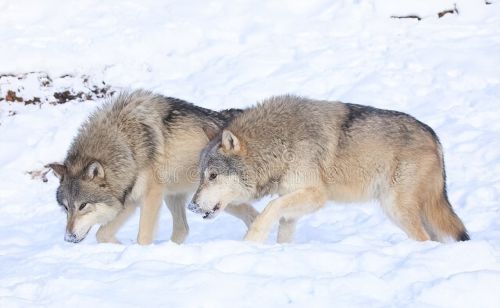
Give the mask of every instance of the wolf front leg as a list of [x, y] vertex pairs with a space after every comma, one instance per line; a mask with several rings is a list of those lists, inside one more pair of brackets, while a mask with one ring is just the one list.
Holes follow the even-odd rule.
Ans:
[[251, 225], [255, 219], [259, 214], [257, 210], [252, 206], [244, 203], [245, 204], [229, 204], [225, 209], [226, 212], [231, 215], [242, 220], [249, 229]]
[[173, 225], [172, 230], [171, 241], [179, 244], [183, 243], [189, 232], [189, 228], [186, 217], [186, 206], [187, 196], [184, 194], [180, 194], [176, 195], [169, 195], [165, 196], [165, 201], [168, 208], [172, 216], [172, 221]]
[[288, 243], [292, 242], [294, 235], [296, 227], [297, 219], [286, 219], [282, 217], [279, 222], [278, 236], [277, 241], [279, 243]]
[[99, 243], [112, 243], [121, 244], [115, 237], [116, 233], [121, 227], [130, 217], [134, 213], [136, 208], [136, 204], [132, 202], [126, 202], [122, 211], [111, 221], [105, 225], [100, 226], [96, 234], [96, 238]]
[[159, 211], [162, 201], [164, 194], [164, 186], [160, 183], [156, 183], [153, 179], [148, 186], [141, 208], [139, 227], [139, 231], [137, 239], [138, 244], [143, 245], [148, 245], [152, 243], [154, 235], [158, 220]]
[[[264, 242], [268, 236], [272, 226], [282, 218], [291, 221], [296, 220], [305, 215], [314, 212], [324, 206], [327, 198], [325, 193], [322, 189], [316, 188], [303, 188], [275, 199], [270, 202], [263, 211], [254, 221], [245, 237], [246, 241]], [[280, 235], [280, 241], [291, 241], [290, 227], [294, 228], [294, 224], [284, 227], [286, 228], [280, 231], [289, 233]]]

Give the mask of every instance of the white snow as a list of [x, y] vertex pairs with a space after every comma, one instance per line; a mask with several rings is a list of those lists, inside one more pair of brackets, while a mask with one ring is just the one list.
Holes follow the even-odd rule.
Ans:
[[[79, 245], [63, 242], [65, 216], [55, 201], [56, 178], [50, 174], [48, 183], [32, 179], [24, 172], [39, 169], [46, 163], [62, 160], [81, 122], [102, 100], [59, 104], [26, 105], [0, 101], [0, 307], [54, 306], [58, 307], [149, 306], [194, 307], [500, 307], [500, 1], [466, 0], [447, 1], [415, 0], [213, 1], [191, 0], [105, 1], [20, 1], [8, 0], [0, 2], [0, 75], [34, 73], [23, 79], [0, 77], [0, 97], [5, 98], [9, 89], [29, 98], [36, 96], [49, 103], [53, 92], [68, 89], [89, 90], [80, 76], [90, 76], [92, 85], [104, 81], [115, 89], [143, 87], [214, 109], [248, 106], [270, 95], [292, 93], [316, 98], [346, 101], [407, 112], [434, 127], [444, 146], [450, 201], [469, 230], [472, 241], [456, 243], [414, 242], [392, 224], [375, 204], [349, 205], [333, 204], [299, 222], [295, 244], [279, 245], [270, 240], [266, 246], [243, 242], [244, 224], [225, 214], [210, 222], [188, 213], [192, 233], [184, 246], [168, 242], [172, 218], [163, 210], [156, 242], [147, 248], [136, 245], [138, 215], [129, 221], [118, 236], [125, 245], [97, 244], [93, 233]], [[36, 78], [46, 73], [55, 80], [50, 89], [39, 85]], [[455, 8], [460, 12], [437, 18], [437, 12]], [[416, 14], [423, 20], [389, 18]], [[267, 199], [255, 204], [261, 210]], [[71, 74], [66, 81], [58, 76]]]

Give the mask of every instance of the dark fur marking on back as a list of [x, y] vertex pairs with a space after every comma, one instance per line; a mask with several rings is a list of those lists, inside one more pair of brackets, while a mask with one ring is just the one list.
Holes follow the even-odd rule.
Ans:
[[355, 104], [347, 103], [345, 104], [348, 109], [348, 113], [345, 121], [342, 125], [342, 130], [348, 130], [356, 121], [365, 119], [370, 116], [389, 117], [399, 116], [412, 117], [402, 112], [390, 110], [379, 109], [374, 107]]
[[219, 112], [197, 106], [193, 104], [177, 98], [169, 97], [164, 98], [170, 103], [171, 108], [168, 113], [163, 119], [163, 123], [169, 132], [176, 124], [176, 122], [182, 120], [182, 118], [189, 116], [194, 116], [203, 121], [208, 121], [214, 124], [220, 128], [222, 128], [229, 120], [243, 112], [241, 109], [227, 109]]
[[358, 120], [365, 119], [370, 116], [387, 117], [402, 117], [413, 120], [421, 129], [431, 135], [434, 140], [439, 141], [437, 135], [431, 127], [408, 114], [402, 112], [391, 110], [379, 109], [374, 107], [354, 104], [347, 103], [346, 105], [349, 111], [345, 121], [342, 126], [342, 129], [349, 129], [352, 125], [352, 124]]
[[424, 123], [416, 119], [415, 120], [421, 129], [430, 134], [435, 141], [439, 143], [439, 139], [437, 135], [433, 129], [431, 127]]
[[164, 125], [169, 129], [180, 118], [192, 115], [196, 116], [203, 119], [209, 118], [218, 122], [222, 120], [219, 113], [208, 109], [197, 106], [193, 104], [180, 99], [175, 98], [171, 97], [164, 98], [170, 103], [171, 108], [168, 113], [163, 119]]
[[222, 117], [226, 120], [226, 122], [231, 120], [236, 117], [242, 114], [244, 110], [242, 109], [238, 109], [233, 108], [229, 109], [221, 110], [219, 112]]
[[[410, 115], [402, 112], [390, 110], [380, 109], [374, 107], [348, 103], [344, 105], [347, 107], [348, 111], [344, 121], [341, 126], [341, 131], [342, 131], [339, 142], [339, 145], [343, 145], [350, 136], [350, 131], [355, 123], [362, 120], [365, 120], [370, 117], [375, 117], [388, 119], [393, 118], [404, 118], [412, 121], [421, 129], [428, 134], [439, 144], [439, 140], [435, 132], [429, 126], [424, 123], [419, 121]], [[399, 133], [405, 136], [405, 137], [409, 143], [412, 138], [412, 134], [406, 125], [403, 124], [399, 126]], [[389, 138], [392, 135], [388, 134]]]

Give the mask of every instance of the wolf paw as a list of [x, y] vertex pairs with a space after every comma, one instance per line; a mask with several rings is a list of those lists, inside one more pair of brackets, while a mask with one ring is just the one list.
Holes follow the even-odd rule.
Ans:
[[251, 241], [255, 242], [262, 243], [266, 240], [267, 236], [267, 234], [266, 233], [259, 230], [249, 230], [244, 238], [245, 241]]
[[171, 237], [171, 241], [178, 244], [182, 244], [185, 240], [188, 235], [188, 232], [174, 232]]
[[97, 234], [96, 238], [98, 243], [107, 243], [120, 244], [122, 243], [113, 236], [111, 237], [106, 237], [100, 236]]
[[137, 243], [142, 246], [149, 245], [153, 243], [153, 237], [151, 235], [147, 235], [139, 234], [137, 238]]

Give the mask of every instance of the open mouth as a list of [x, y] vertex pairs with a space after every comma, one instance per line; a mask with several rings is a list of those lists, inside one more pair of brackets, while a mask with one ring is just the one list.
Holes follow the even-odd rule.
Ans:
[[203, 209], [198, 205], [194, 203], [190, 203], [188, 206], [188, 209], [193, 212], [197, 214], [201, 214], [203, 219], [211, 219], [215, 217], [218, 213], [220, 209], [220, 202], [214, 206], [212, 210], [208, 211], [207, 211]]
[[220, 203], [221, 202], [217, 203], [211, 211], [204, 212], [203, 219], [211, 219], [215, 217], [220, 209]]

